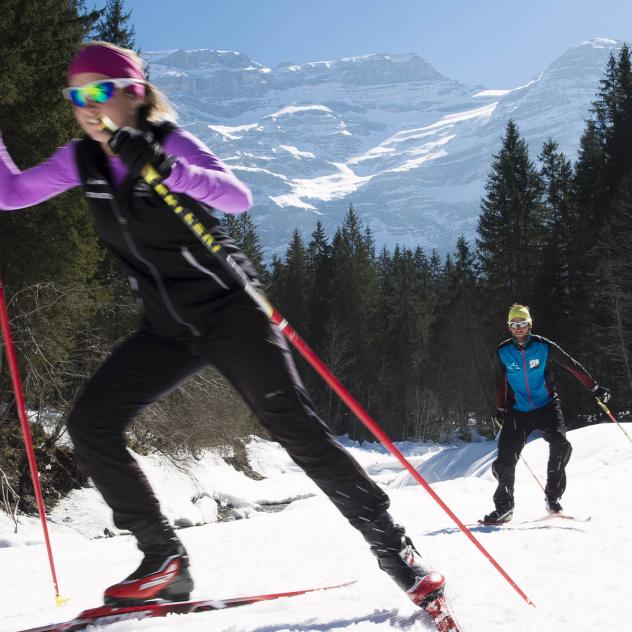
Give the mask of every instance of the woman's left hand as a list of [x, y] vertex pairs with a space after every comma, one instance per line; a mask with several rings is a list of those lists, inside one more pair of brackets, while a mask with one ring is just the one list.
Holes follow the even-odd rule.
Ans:
[[131, 177], [135, 179], [139, 177], [143, 168], [149, 164], [156, 168], [164, 180], [169, 176], [174, 159], [166, 154], [151, 133], [142, 131], [129, 127], [121, 127], [113, 134], [108, 143], [113, 152], [121, 158], [128, 168]]

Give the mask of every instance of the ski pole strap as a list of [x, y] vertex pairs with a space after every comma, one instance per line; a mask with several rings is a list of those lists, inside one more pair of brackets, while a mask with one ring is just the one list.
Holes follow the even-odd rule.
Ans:
[[616, 424], [630, 441], [632, 442], [632, 438], [630, 436], [619, 422], [615, 416], [609, 409], [603, 401], [598, 397], [596, 397], [596, 402], [602, 409], [612, 422]]

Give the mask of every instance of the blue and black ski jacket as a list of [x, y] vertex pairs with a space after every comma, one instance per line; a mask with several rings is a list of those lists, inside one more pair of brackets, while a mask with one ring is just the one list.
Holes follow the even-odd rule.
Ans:
[[504, 410], [512, 409], [521, 412], [536, 410], [548, 405], [557, 398], [552, 367], [552, 361], [571, 373], [588, 389], [594, 388], [597, 384], [584, 367], [553, 342], [542, 336], [531, 334], [523, 346], [517, 345], [513, 338], [504, 341], [497, 347], [496, 381], [496, 408]]

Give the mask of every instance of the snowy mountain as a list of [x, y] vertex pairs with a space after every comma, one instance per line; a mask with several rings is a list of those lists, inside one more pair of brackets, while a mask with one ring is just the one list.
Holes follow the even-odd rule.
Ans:
[[451, 250], [459, 234], [473, 235], [492, 154], [498, 150], [507, 117], [515, 118], [535, 160], [544, 140], [552, 136], [574, 161], [578, 142], [610, 53], [621, 45], [617, 41], [596, 38], [567, 51], [528, 84], [509, 90], [487, 90], [480, 86], [468, 86], [445, 77], [417, 55], [372, 55], [296, 65], [288, 62], [270, 69], [239, 53], [208, 50], [145, 53], [151, 67], [151, 79], [170, 97], [180, 114], [182, 124], [198, 135], [252, 187], [255, 200], [253, 214], [267, 249], [282, 248], [296, 226], [308, 237], [319, 217], [329, 231], [337, 227], [350, 202], [375, 231], [378, 246], [397, 243]]
[[[568, 488], [563, 500], [567, 513], [592, 520], [580, 522], [559, 519], [539, 520], [544, 514], [543, 493], [522, 462], [516, 469], [516, 510], [513, 521], [504, 527], [476, 526], [476, 519], [492, 508], [491, 499], [495, 484], [490, 468], [497, 452], [494, 441], [446, 446], [406, 443], [397, 446], [535, 604], [529, 607], [392, 456], [374, 444], [345, 443], [359, 462], [391, 496], [393, 516], [406, 527], [421, 553], [448, 577], [447, 592], [465, 632], [623, 632], [631, 627], [632, 601], [629, 597], [632, 505], [629, 490], [632, 462], [631, 444], [614, 424], [606, 423], [568, 432], [574, 451], [568, 467]], [[354, 585], [329, 592], [253, 605], [238, 609], [141, 621], [121, 621], [104, 628], [108, 632], [224, 632], [346, 632], [429, 631], [418, 611], [379, 568], [363, 540], [278, 445], [255, 438], [248, 446], [249, 465], [266, 478], [255, 482], [209, 454], [189, 476], [151, 458], [140, 460], [172, 520], [208, 523], [178, 531], [189, 552], [196, 587], [193, 598], [222, 598], [306, 588], [357, 579]], [[0, 632], [10, 632], [69, 618], [100, 602], [103, 588], [127, 575], [137, 565], [140, 554], [128, 536], [95, 539], [91, 536], [110, 524], [96, 490], [72, 491], [53, 512], [50, 525], [61, 594], [73, 600], [57, 608], [39, 520], [22, 518], [17, 535], [8, 516], [0, 511]], [[549, 447], [542, 438], [533, 439], [522, 454], [537, 476], [544, 480]], [[218, 523], [214, 521], [211, 498], [228, 500], [250, 519]], [[260, 511], [262, 505], [283, 501], [289, 503], [273, 512]], [[209, 501], [203, 511], [194, 508], [204, 493]]]

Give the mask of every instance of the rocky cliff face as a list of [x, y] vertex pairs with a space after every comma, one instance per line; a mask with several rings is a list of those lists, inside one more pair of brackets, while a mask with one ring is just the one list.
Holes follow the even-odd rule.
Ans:
[[240, 53], [208, 50], [155, 52], [144, 55], [151, 64], [151, 78], [170, 98], [180, 114], [180, 122], [200, 137], [251, 186], [256, 203], [252, 211], [266, 249], [282, 251], [295, 226], [309, 236], [318, 218], [331, 231], [338, 225], [350, 202], [375, 232], [377, 246], [399, 244], [451, 250], [459, 234], [473, 237], [492, 154], [498, 150], [507, 118], [513, 117], [528, 142], [534, 161], [545, 139], [553, 137], [572, 160], [610, 53], [621, 45], [617, 41], [600, 39], [588, 41], [564, 53], [528, 84], [511, 90], [486, 90], [480, 86], [468, 86], [443, 76], [419, 56], [381, 54], [296, 65], [287, 62], [270, 70]]

